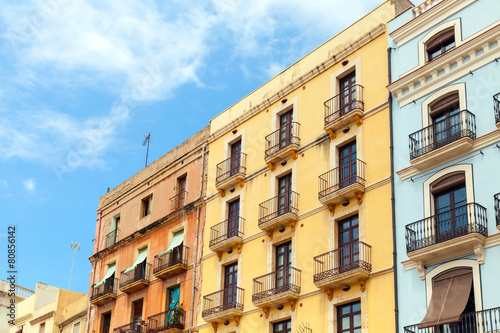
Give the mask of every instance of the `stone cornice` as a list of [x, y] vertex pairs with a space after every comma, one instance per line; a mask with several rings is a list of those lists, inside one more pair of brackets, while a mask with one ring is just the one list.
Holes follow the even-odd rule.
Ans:
[[298, 78], [286, 87], [273, 95], [263, 102], [253, 107], [247, 112], [213, 133], [209, 136], [209, 143], [211, 143], [252, 117], [282, 98], [292, 91], [296, 89], [325, 71], [344, 58], [358, 50], [385, 32], [385, 25], [381, 23], [377, 26], [342, 50], [338, 52], [305, 74]]
[[[473, 141], [473, 146], [472, 150], [462, 154], [458, 154], [447, 160], [443, 161], [439, 160], [439, 165], [447, 163], [453, 160], [456, 160], [464, 156], [473, 152], [478, 151], [496, 143], [500, 141], [500, 129], [494, 131], [482, 136], [478, 138]], [[436, 165], [433, 165], [424, 169], [418, 169], [413, 166], [411, 166], [396, 172], [402, 180], [406, 180], [419, 174], [436, 167]]]
[[459, 78], [466, 75], [483, 66], [493, 61], [497, 60], [500, 55], [500, 24], [498, 23], [482, 33], [436, 59], [414, 70], [408, 74], [388, 85], [389, 90], [397, 96], [397, 100], [402, 107]]
[[34, 319], [29, 322], [32, 326], [36, 324], [44, 321], [52, 317], [55, 317], [56, 313], [55, 311], [50, 311], [52, 312], [46, 313], [46, 314], [41, 316]]
[[417, 36], [430, 27], [437, 25], [440, 22], [451, 16], [478, 0], [444, 0], [425, 11], [389, 34], [393, 41], [397, 43], [399, 47]]

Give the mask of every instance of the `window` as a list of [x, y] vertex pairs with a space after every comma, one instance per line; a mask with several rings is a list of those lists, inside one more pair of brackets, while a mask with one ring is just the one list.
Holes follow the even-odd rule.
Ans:
[[140, 299], [132, 303], [132, 322], [134, 326], [133, 330], [135, 330], [135, 332], [140, 332], [141, 325], [140, 323], [142, 320], [143, 303], [143, 299]]
[[341, 189], [357, 182], [357, 160], [356, 141], [353, 141], [339, 148], [339, 189]]
[[41, 323], [39, 327], [39, 333], [45, 333], [45, 323]]
[[120, 221], [120, 213], [112, 218], [111, 229], [110, 233], [107, 236], [107, 247], [111, 246], [115, 244], [117, 239], [117, 234], [118, 228]]
[[432, 121], [433, 127], [432, 131], [436, 149], [456, 140], [461, 137], [462, 125], [458, 91], [456, 91], [449, 95], [448, 95], [429, 105], [430, 110], [429, 115]]
[[224, 266], [224, 304], [229, 305], [234, 304], [232, 307], [237, 303], [237, 280], [238, 264], [237, 262]]
[[240, 172], [241, 160], [241, 139], [231, 144], [230, 169], [230, 176], [232, 176]]
[[278, 322], [273, 324], [273, 333], [285, 333], [292, 332], [291, 324], [291, 320], [289, 319], [284, 321]]
[[227, 238], [229, 238], [235, 236], [239, 236], [239, 217], [240, 201], [241, 200], [237, 199], [228, 204], [228, 217], [227, 234]]
[[185, 175], [177, 179], [176, 194], [176, 198], [174, 203], [175, 209], [178, 209], [182, 207], [186, 204], [187, 190], [186, 192], [187, 186], [187, 175]]
[[98, 288], [102, 288], [102, 293], [105, 294], [114, 292], [114, 287], [116, 263], [112, 263], [107, 265], [108, 267], [106, 272], [102, 280], [96, 283], [93, 288], [100, 294], [101, 292]]
[[339, 333], [361, 333], [361, 303], [359, 301], [340, 306], [337, 309], [337, 322], [338, 326], [337, 331]]
[[110, 333], [111, 321], [111, 312], [110, 312], [103, 314], [101, 318], [102, 325], [102, 329], [101, 332], [104, 333]]
[[426, 42], [425, 44], [427, 56], [427, 61], [431, 61], [435, 59], [445, 53], [455, 48], [455, 34], [454, 27], [452, 27], [447, 29], [440, 32]]
[[280, 119], [279, 140], [279, 145], [280, 149], [285, 147], [291, 144], [292, 143], [293, 129], [292, 123], [293, 119], [293, 109], [292, 109], [280, 115]]
[[291, 254], [292, 248], [292, 244], [290, 241], [283, 244], [276, 246], [276, 287], [286, 286], [290, 285], [291, 275], [290, 268], [292, 264], [292, 258]]
[[174, 233], [174, 236], [170, 245], [169, 248], [171, 248], [172, 254], [170, 258], [170, 261], [169, 266], [172, 266], [176, 264], [184, 262], [183, 261], [183, 246], [184, 234], [184, 230], [181, 230]]
[[356, 215], [343, 220], [338, 222], [339, 233], [339, 261], [340, 259], [339, 268], [339, 273], [351, 270], [359, 266], [359, 223], [358, 215]]
[[76, 323], [75, 323], [73, 327], [73, 333], [79, 333], [80, 331], [80, 322]]
[[291, 212], [292, 204], [292, 174], [290, 173], [286, 175], [278, 178], [278, 215], [282, 215]]
[[340, 116], [343, 116], [356, 107], [356, 75], [354, 71], [339, 80], [340, 95], [339, 108], [340, 112]]
[[152, 208], [153, 196], [151, 195], [146, 198], [142, 200], [142, 216], [144, 217], [152, 213]]

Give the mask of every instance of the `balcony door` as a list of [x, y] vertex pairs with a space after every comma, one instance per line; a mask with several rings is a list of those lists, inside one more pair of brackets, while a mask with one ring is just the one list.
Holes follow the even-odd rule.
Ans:
[[278, 215], [285, 214], [289, 212], [292, 205], [292, 174], [290, 173], [278, 179]]
[[224, 275], [224, 293], [223, 297], [224, 297], [223, 301], [224, 305], [232, 305], [236, 303], [237, 299], [237, 278], [238, 266], [237, 261], [236, 263], [230, 264], [225, 266]]
[[339, 273], [351, 270], [359, 266], [359, 219], [357, 215], [345, 219], [338, 222], [339, 232]]
[[[170, 261], [169, 266], [173, 266], [174, 265], [182, 262], [183, 256], [183, 250], [184, 246], [183, 245], [183, 240], [180, 244], [172, 249], [172, 253], [170, 257]], [[178, 237], [182, 237], [184, 233], [184, 230], [182, 230], [175, 233], [174, 234], [174, 238]]]
[[291, 320], [290, 319], [276, 323], [273, 324], [273, 333], [287, 333], [292, 332], [291, 324]]
[[[434, 194], [435, 206], [435, 226], [437, 237], [437, 243], [458, 237], [467, 233], [468, 222], [467, 211], [467, 205], [466, 188], [464, 183], [460, 183]], [[444, 181], [453, 182], [453, 176]], [[461, 175], [454, 176], [458, 179]]]
[[133, 330], [136, 332], [140, 332], [142, 318], [143, 306], [143, 299], [141, 299], [133, 303], [133, 316], [132, 314]]
[[356, 182], [357, 176], [357, 160], [356, 141], [353, 141], [339, 148], [339, 189], [346, 187]]
[[361, 305], [359, 301], [355, 302], [344, 305], [337, 307], [337, 333], [361, 333]]
[[229, 203], [228, 208], [228, 223], [227, 238], [233, 237], [234, 236], [238, 236], [239, 222], [239, 211], [240, 203], [239, 199], [238, 199]]
[[286, 243], [276, 246], [276, 286], [277, 288], [291, 285], [290, 284], [291, 274], [290, 270], [291, 264], [291, 260], [292, 242], [286, 242]]
[[433, 137], [435, 144], [435, 149], [439, 148], [460, 138], [462, 130], [461, 114], [460, 112], [458, 92], [452, 95], [444, 98], [430, 106], [430, 114], [433, 126]]
[[290, 144], [293, 133], [292, 123], [293, 119], [293, 110], [290, 110], [280, 116], [279, 142], [279, 148], [283, 148]]
[[356, 98], [356, 76], [354, 71], [346, 76], [339, 80], [340, 92], [340, 117], [346, 114], [353, 109], [355, 104]]
[[176, 209], [178, 209], [184, 206], [185, 204], [186, 194], [187, 180], [187, 176], [183, 176], [177, 180], [177, 192], [176, 205]]
[[230, 168], [230, 176], [232, 176], [238, 173], [240, 168], [241, 162], [241, 140], [238, 140], [238, 141], [232, 144], [231, 147]]
[[111, 312], [109, 312], [107, 313], [102, 315], [102, 333], [110, 333], [111, 321]]

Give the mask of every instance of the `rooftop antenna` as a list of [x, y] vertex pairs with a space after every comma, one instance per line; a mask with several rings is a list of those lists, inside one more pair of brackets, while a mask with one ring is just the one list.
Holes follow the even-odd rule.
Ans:
[[[72, 249], [74, 253], [73, 258], [70, 274], [69, 284], [68, 286], [68, 290], [70, 290], [71, 280], [72, 276], [72, 272], [74, 264], [74, 260], [75, 258], [76, 252], [80, 250], [81, 245], [82, 244], [71, 241], [71, 251]], [[78, 250], [77, 248], [78, 246]]]
[[147, 142], [147, 146], [146, 161], [145, 166], [146, 168], [148, 164], [147, 163], [149, 150], [150, 134], [149, 132], [145, 139], [143, 143], [143, 146], [145, 146]]

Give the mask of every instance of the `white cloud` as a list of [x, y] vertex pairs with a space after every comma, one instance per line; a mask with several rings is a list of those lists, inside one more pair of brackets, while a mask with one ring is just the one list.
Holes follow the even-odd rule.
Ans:
[[8, 187], [8, 182], [6, 180], [2, 179], [0, 179], [0, 185], [6, 188]]
[[25, 188], [28, 192], [33, 192], [35, 190], [36, 184], [35, 180], [30, 178], [23, 181], [23, 184]]

